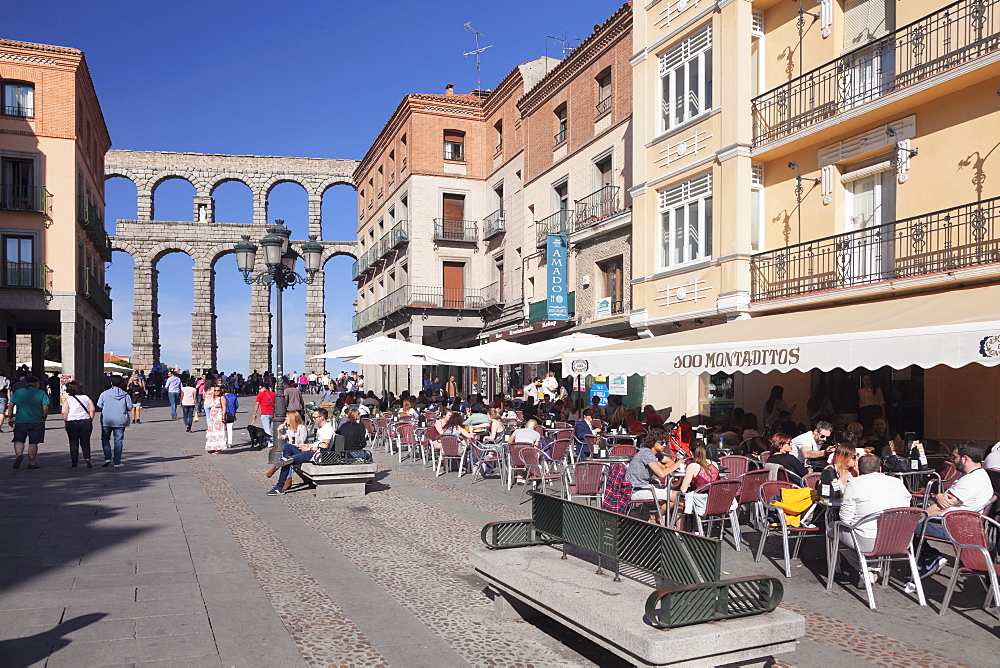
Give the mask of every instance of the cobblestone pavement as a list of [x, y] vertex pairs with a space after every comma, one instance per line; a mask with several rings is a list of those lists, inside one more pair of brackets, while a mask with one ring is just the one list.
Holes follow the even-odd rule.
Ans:
[[[496, 478], [474, 483], [453, 473], [437, 477], [427, 468], [376, 452], [382, 471], [364, 498], [318, 501], [302, 486], [282, 497], [267, 497], [266, 454], [238, 448], [216, 456], [203, 455], [203, 431], [187, 435], [165, 408], [146, 408], [143, 423], [127, 430], [124, 468], [69, 469], [62, 422], [50, 421], [37, 470], [13, 470], [5, 458], [0, 472], [0, 666], [182, 665], [187, 666], [580, 666], [612, 664], [607, 654], [558, 626], [498, 620], [481, 581], [468, 565], [467, 554], [485, 522], [527, 516], [522, 489], [506, 490]], [[822, 585], [822, 546], [806, 544], [791, 580], [785, 581], [785, 606], [806, 618], [807, 634], [794, 653], [778, 657], [780, 666], [998, 666], [997, 621], [979, 607], [984, 596], [977, 583], [956, 595], [951, 612], [937, 616], [945, 579], [939, 575], [926, 587], [930, 607], [920, 608], [895, 585], [877, 589], [878, 612], [868, 610], [862, 590], [842, 582], [828, 592]], [[734, 575], [757, 573], [779, 575], [777, 541], [758, 565], [748, 553], [724, 546], [724, 570]]]

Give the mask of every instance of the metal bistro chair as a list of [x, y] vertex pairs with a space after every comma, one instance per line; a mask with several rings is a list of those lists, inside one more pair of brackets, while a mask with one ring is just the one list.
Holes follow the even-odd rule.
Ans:
[[747, 506], [751, 524], [760, 529], [762, 513], [760, 498], [760, 486], [767, 481], [769, 472], [765, 469], [754, 469], [737, 478], [741, 483], [741, 489], [736, 501], [739, 507]]
[[756, 462], [746, 457], [738, 455], [728, 455], [720, 457], [719, 464], [727, 469], [729, 478], [738, 478], [757, 466]]
[[373, 445], [373, 447], [380, 443], [385, 448], [386, 452], [391, 452], [391, 446], [389, 442], [388, 435], [389, 419], [384, 417], [378, 417], [375, 421], [375, 439]]
[[638, 450], [636, 446], [629, 444], [612, 445], [608, 453], [613, 456], [633, 456], [637, 454]]
[[[776, 497], [780, 498], [781, 490], [787, 488], [796, 488], [796, 485], [786, 481], [769, 481], [762, 484], [759, 492], [762, 511], [761, 538], [754, 559], [758, 563], [763, 555], [766, 540], [771, 533], [780, 534], [782, 538], [785, 573], [786, 578], [791, 578], [791, 570], [790, 557], [793, 556], [797, 558], [802, 538], [810, 536], [819, 536], [825, 538], [825, 534], [820, 527], [789, 527], [786, 522], [784, 512], [771, 503], [772, 498]], [[797, 536], [793, 555], [789, 551], [789, 535]], [[774, 518], [775, 526], [770, 527], [769, 516]]]
[[401, 463], [403, 459], [403, 449], [407, 450], [411, 461], [416, 460], [415, 451], [421, 449], [416, 434], [416, 428], [413, 424], [407, 423], [397, 425], [396, 429], [398, 460]]
[[572, 456], [574, 462], [579, 461], [583, 459], [583, 452], [585, 447], [589, 453], [590, 457], [594, 457], [597, 453], [600, 441], [600, 437], [592, 434], [586, 435], [582, 441], [574, 438], [574, 452]]
[[740, 542], [740, 531], [737, 511], [738, 505], [734, 507], [734, 502], [740, 493], [743, 483], [737, 479], [724, 479], [708, 483], [695, 490], [696, 494], [707, 493], [705, 510], [703, 514], [692, 513], [696, 522], [696, 530], [699, 535], [706, 535], [702, 522], [706, 522], [709, 537], [715, 522], [720, 522], [720, 540], [724, 532], [724, 526], [726, 519], [730, 521], [734, 544], [736, 551], [741, 551]]
[[502, 455], [502, 449], [498, 444], [484, 443], [469, 441], [459, 467], [464, 471], [464, 455], [468, 455], [472, 466], [472, 484], [476, 483], [477, 479], [482, 480], [486, 479], [488, 465], [493, 464], [502, 478], [504, 471], [504, 459]]
[[361, 422], [365, 429], [366, 433], [366, 440], [369, 448], [373, 447], [376, 440], [376, 433], [374, 425], [370, 417], [362, 417]]
[[[916, 528], [927, 516], [926, 511], [918, 508], [905, 507], [889, 509], [869, 514], [850, 524], [840, 521], [834, 523], [834, 535], [829, 540], [835, 541], [829, 561], [827, 579], [827, 590], [832, 589], [841, 550], [847, 548], [840, 540], [841, 529], [848, 530], [862, 568], [861, 578], [865, 585], [870, 609], [875, 611], [876, 607], [872, 585], [867, 575], [869, 559], [878, 560], [882, 573], [883, 586], [887, 586], [890, 576], [891, 562], [905, 559], [910, 565], [912, 582], [914, 582], [920, 606], [927, 606], [913, 548], [913, 539]], [[876, 538], [872, 550], [864, 553], [858, 543], [856, 529], [862, 525], [874, 521], [878, 523]]]
[[563, 477], [561, 473], [547, 473], [547, 464], [548, 456], [538, 448], [531, 447], [520, 449], [518, 453], [526, 472], [525, 483], [530, 483], [533, 489], [540, 485], [542, 494], [546, 494], [546, 484], [552, 485], [556, 481], [560, 481]]
[[[437, 459], [435, 471], [436, 476], [442, 475], [443, 464], [446, 459], [461, 461], [463, 457], [457, 435], [451, 434], [444, 434], [439, 438], [440, 448], [437, 452]], [[463, 472], [460, 466], [458, 473], [460, 478]]]
[[556, 439], [552, 444], [551, 450], [549, 455], [553, 468], [557, 469], [561, 468], [563, 472], [573, 463], [572, 456], [572, 438]]
[[535, 448], [533, 443], [516, 442], [509, 445], [507, 452], [507, 461], [506, 465], [507, 479], [507, 490], [512, 489], [515, 478], [515, 470], [525, 470], [524, 465], [519, 453], [522, 448]]
[[582, 462], [565, 468], [564, 475], [564, 484], [567, 500], [573, 501], [574, 497], [583, 498], [590, 504], [592, 500], [601, 500], [603, 493], [603, 481], [606, 464], [599, 462]]
[[[972, 511], [955, 510], [945, 514], [943, 522], [956, 550], [956, 563], [939, 612], [942, 616], [948, 610], [959, 576], [973, 575], [977, 577], [987, 590], [984, 607], [989, 608], [991, 603], [997, 604], [997, 614], [1000, 619], [1000, 566], [995, 561], [989, 548], [995, 541], [1000, 523], [979, 513]], [[989, 587], [985, 586], [988, 577]]]
[[802, 486], [807, 488], [816, 489], [817, 485], [820, 481], [822, 474], [813, 472], [814, 473], [808, 473], [802, 477]]

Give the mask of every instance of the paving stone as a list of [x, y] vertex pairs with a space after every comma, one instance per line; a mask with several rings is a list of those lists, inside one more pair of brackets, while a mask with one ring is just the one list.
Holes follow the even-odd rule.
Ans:
[[136, 637], [172, 636], [193, 633], [212, 633], [212, 628], [208, 615], [202, 611], [197, 613], [191, 613], [153, 617], [139, 618], [135, 620], [135, 626]]

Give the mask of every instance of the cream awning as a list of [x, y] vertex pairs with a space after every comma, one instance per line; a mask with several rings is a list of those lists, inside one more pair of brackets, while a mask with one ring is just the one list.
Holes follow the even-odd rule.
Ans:
[[1000, 365], [1000, 285], [948, 291], [944, 293], [777, 315], [768, 315], [563, 355], [564, 369], [573, 374], [653, 374], [812, 370], [868, 368], [945, 365], [956, 368], [975, 363], [990, 366]]

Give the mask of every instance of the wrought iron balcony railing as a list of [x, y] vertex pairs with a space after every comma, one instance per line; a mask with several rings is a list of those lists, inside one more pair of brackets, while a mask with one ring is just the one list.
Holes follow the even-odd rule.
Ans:
[[84, 296], [106, 320], [112, 319], [112, 301], [102, 283], [98, 282], [90, 270], [86, 269], [84, 275]]
[[109, 238], [105, 228], [103, 211], [96, 206], [88, 195], [80, 195], [78, 199], [78, 220], [104, 260], [110, 261], [111, 250]]
[[620, 187], [608, 185], [575, 202], [575, 213], [573, 217], [573, 231], [579, 230], [616, 213], [621, 210], [619, 201]]
[[1000, 0], [959, 0], [796, 78], [757, 97], [752, 101], [754, 145], [760, 146], [891, 93], [911, 86], [927, 78], [1000, 49]]
[[564, 128], [554, 135], [554, 146], [558, 146], [565, 142], [567, 138], [567, 133], [566, 128]]
[[599, 118], [611, 110], [611, 95], [603, 98], [595, 105], [596, 109], [596, 113], [595, 118]]
[[555, 234], [563, 236], [567, 236], [569, 231], [571, 221], [573, 217], [573, 212], [567, 209], [560, 210], [549, 216], [539, 221], [535, 221], [536, 233], [536, 247], [541, 248], [545, 247], [548, 235]]
[[2, 114], [6, 116], [29, 117], [34, 117], [34, 111], [33, 106], [25, 105], [2, 105]]
[[751, 299], [755, 301], [775, 299], [912, 277], [1000, 262], [1000, 197], [986, 200], [757, 254], [751, 257], [752, 288]]
[[51, 279], [52, 269], [43, 263], [8, 261], [3, 263], [3, 271], [0, 277], [0, 287], [9, 288], [19, 288], [38, 289], [43, 291], [46, 303], [50, 302], [52, 298], [51, 287]]
[[45, 186], [34, 186], [3, 184], [0, 188], [0, 210], [28, 212], [42, 213], [46, 212], [46, 204], [47, 192]]
[[505, 231], [505, 220], [501, 210], [497, 210], [489, 214], [483, 221], [483, 239], [487, 240]]
[[440, 218], [434, 219], [434, 241], [462, 242], [475, 243], [478, 239], [478, 231], [475, 221], [463, 220], [455, 220]]
[[403, 286], [390, 293], [371, 306], [354, 315], [352, 319], [352, 331], [356, 332], [395, 313], [409, 308], [424, 309], [443, 309], [480, 310], [499, 303], [499, 286], [494, 284], [484, 289], [448, 288], [436, 286]]

